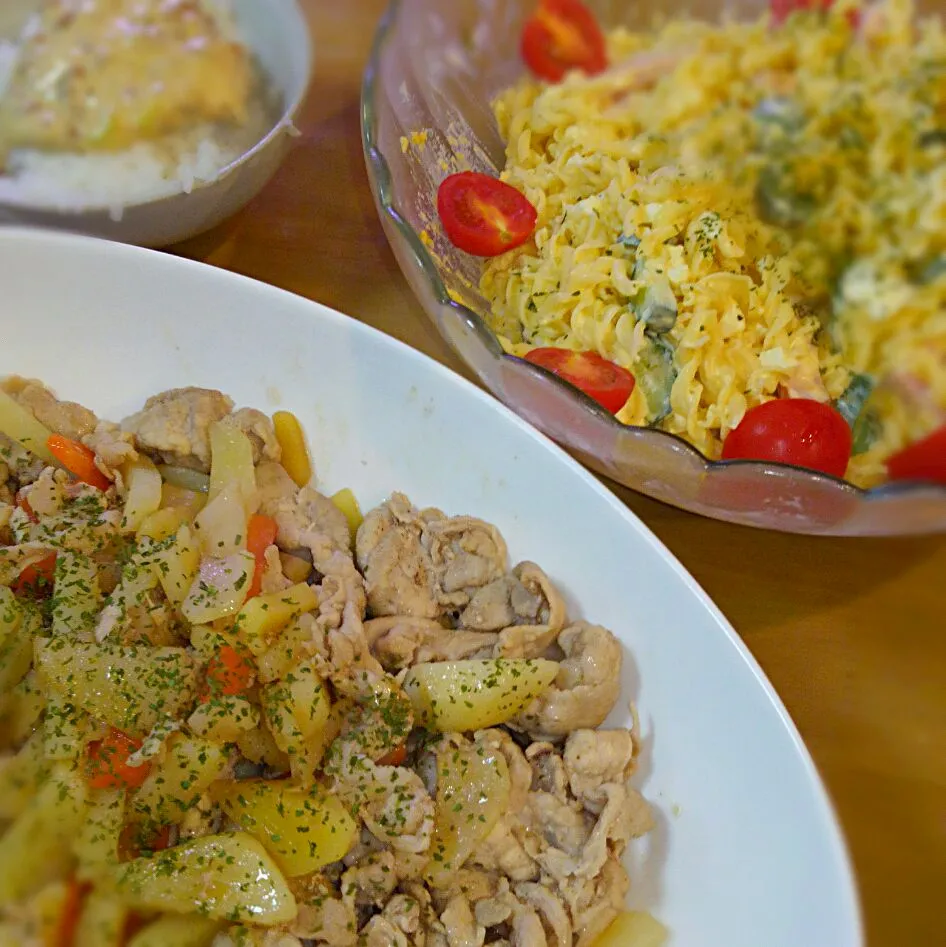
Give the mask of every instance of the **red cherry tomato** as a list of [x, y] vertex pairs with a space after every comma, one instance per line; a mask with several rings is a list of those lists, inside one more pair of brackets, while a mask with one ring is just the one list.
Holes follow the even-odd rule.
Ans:
[[451, 242], [460, 249], [473, 255], [484, 257], [496, 256], [524, 244], [534, 233], [537, 216], [536, 208], [515, 188], [491, 176], [477, 172], [461, 172], [447, 177], [440, 186], [437, 199], [438, 211], [444, 229]]
[[592, 12], [579, 0], [540, 0], [535, 12], [525, 24], [521, 39], [521, 54], [528, 67], [540, 78], [555, 82], [561, 80], [569, 70], [577, 68], [590, 75], [600, 73], [607, 65], [605, 38]]
[[946, 425], [943, 425], [925, 438], [909, 446], [889, 458], [887, 462], [888, 475], [892, 481], [928, 481], [946, 485]]
[[852, 435], [850, 427], [839, 412], [830, 405], [807, 399], [777, 399], [757, 406], [747, 411], [742, 421], [724, 440], [722, 455], [723, 460], [748, 459], [789, 464], [843, 477], [846, 471], [852, 448]]
[[629, 371], [591, 351], [579, 352], [558, 348], [544, 347], [531, 350], [524, 357], [526, 361], [545, 368], [582, 391], [610, 412], [615, 413], [623, 407], [635, 388], [635, 378]]

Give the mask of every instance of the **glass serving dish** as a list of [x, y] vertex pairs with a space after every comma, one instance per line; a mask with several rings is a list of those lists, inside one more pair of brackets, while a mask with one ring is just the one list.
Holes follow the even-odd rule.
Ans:
[[[447, 342], [495, 396], [594, 470], [648, 496], [695, 513], [740, 524], [791, 532], [830, 535], [905, 535], [946, 530], [946, 487], [894, 483], [865, 491], [839, 479], [792, 466], [743, 461], [712, 462], [678, 436], [651, 429], [623, 425], [593, 401], [540, 368], [506, 354], [483, 317], [489, 306], [477, 290], [482, 262], [452, 247], [439, 228], [435, 198], [440, 181], [449, 173], [470, 169], [496, 174], [501, 168], [505, 151], [489, 105], [496, 94], [516, 80], [523, 70], [518, 38], [535, 0], [393, 0], [381, 23], [364, 80], [362, 103], [363, 143], [371, 185], [385, 232], [411, 287]], [[603, 25], [646, 25], [659, 7], [651, 1], [590, 0]], [[759, 13], [760, 0], [703, 0], [696, 9], [702, 17]], [[405, 147], [416, 133], [427, 133], [423, 148]]]

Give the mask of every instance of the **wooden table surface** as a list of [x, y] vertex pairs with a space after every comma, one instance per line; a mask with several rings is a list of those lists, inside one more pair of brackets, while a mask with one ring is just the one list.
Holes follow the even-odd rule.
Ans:
[[[685, 565], [721, 607], [768, 674], [801, 731], [836, 804], [856, 864], [870, 947], [944, 947], [946, 940], [946, 537], [858, 541], [807, 538], [767, 533], [696, 518], [610, 485]], [[246, 274], [314, 299], [391, 334], [457, 370], [463, 368], [438, 337], [409, 290], [388, 247], [373, 206], [363, 162], [359, 126], [360, 77], [385, 0], [305, 0], [316, 42], [317, 68], [295, 149], [274, 181], [243, 213], [217, 230], [177, 248], [177, 252]]]

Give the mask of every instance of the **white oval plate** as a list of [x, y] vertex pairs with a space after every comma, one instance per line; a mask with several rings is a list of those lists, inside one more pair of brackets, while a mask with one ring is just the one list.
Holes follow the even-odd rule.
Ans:
[[627, 648], [623, 699], [611, 722], [627, 723], [626, 702], [637, 700], [646, 743], [639, 784], [657, 809], [658, 829], [632, 856], [633, 905], [649, 908], [668, 924], [679, 947], [861, 947], [863, 938], [852, 874], [838, 827], [814, 766], [780, 701], [735, 632], [684, 569], [634, 516], [577, 463], [500, 404], [435, 362], [370, 328], [300, 297], [223, 271], [128, 246], [51, 233], [0, 230], [0, 374], [19, 373], [43, 379], [63, 396], [86, 403], [106, 418], [119, 419], [157, 391], [189, 384], [221, 388], [243, 405], [296, 411], [308, 430], [321, 486], [330, 491], [349, 485], [367, 508], [397, 488], [418, 503], [483, 517], [503, 530], [513, 557], [535, 559], [565, 591], [572, 612], [614, 629]]

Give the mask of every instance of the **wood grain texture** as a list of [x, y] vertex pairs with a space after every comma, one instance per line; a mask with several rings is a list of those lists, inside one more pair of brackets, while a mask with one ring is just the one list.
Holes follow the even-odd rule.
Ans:
[[[946, 914], [942, 896], [946, 874], [946, 537], [909, 540], [828, 540], [770, 534], [696, 518], [610, 485], [682, 561], [728, 616], [772, 680], [801, 731], [837, 806], [856, 866], [871, 947], [943, 947], [946, 943]], [[249, 208], [214, 232], [175, 248], [176, 252], [264, 280], [339, 309], [402, 340], [462, 372], [416, 303], [388, 248], [370, 197], [361, 151], [359, 123], [360, 79], [384, 0], [305, 0], [316, 44], [317, 67], [298, 142], [278, 176]]]

